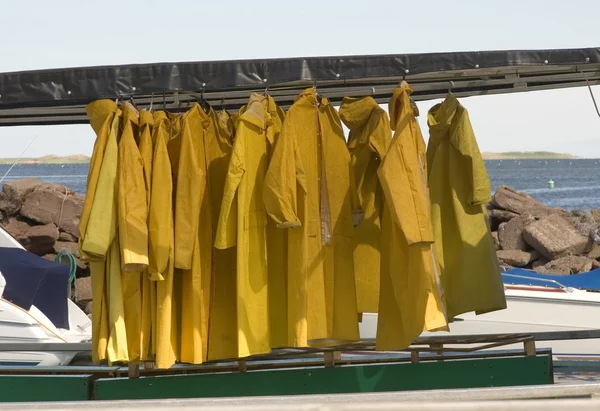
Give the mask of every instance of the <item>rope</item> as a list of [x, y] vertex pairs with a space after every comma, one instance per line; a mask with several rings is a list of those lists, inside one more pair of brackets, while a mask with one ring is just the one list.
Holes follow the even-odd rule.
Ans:
[[65, 190], [59, 214], [58, 221], [56, 225], [59, 227], [62, 220], [62, 218], [64, 207], [65, 202], [67, 198], [68, 192], [68, 188], [65, 186], [63, 186]]
[[70, 291], [72, 286], [73, 292], [70, 298], [74, 301], [76, 298], [77, 293], [76, 282], [76, 274], [77, 266], [75, 258], [70, 252], [62, 251], [57, 254], [54, 261], [60, 264], [62, 260], [62, 257], [67, 257], [70, 263], [69, 279], [68, 284], [68, 288]]
[[590, 94], [595, 108], [596, 112], [600, 118], [600, 110], [595, 99], [591, 86], [587, 77], [582, 71], [580, 71], [583, 76], [585, 80]]
[[17, 164], [18, 163], [29, 148], [37, 138], [38, 136], [36, 135], [25, 149], [21, 154], [10, 167], [0, 180], [0, 182], [1, 184], [10, 172]]

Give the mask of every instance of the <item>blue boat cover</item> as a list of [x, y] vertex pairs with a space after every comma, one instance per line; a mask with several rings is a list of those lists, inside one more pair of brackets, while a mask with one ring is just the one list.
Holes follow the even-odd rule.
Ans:
[[2, 297], [6, 300], [25, 310], [29, 310], [33, 304], [50, 319], [57, 328], [69, 329], [68, 312], [68, 292], [69, 270], [67, 266], [49, 261], [22, 249], [0, 247], [0, 272], [6, 281], [6, 286]]
[[554, 287], [559, 287], [557, 284], [549, 282], [548, 280], [553, 280], [565, 286], [579, 289], [590, 290], [600, 290], [600, 268], [581, 274], [561, 276], [540, 274], [534, 271], [516, 268], [505, 271], [503, 274], [510, 274], [529, 277], [527, 278], [520, 278], [507, 275], [502, 276], [504, 283], [514, 285], [530, 285]]

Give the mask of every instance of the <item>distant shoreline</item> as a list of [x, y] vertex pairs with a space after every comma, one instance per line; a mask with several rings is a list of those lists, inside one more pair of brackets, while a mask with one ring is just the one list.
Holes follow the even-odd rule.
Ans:
[[88, 164], [90, 161], [90, 157], [83, 155], [75, 155], [63, 156], [50, 155], [37, 158], [23, 158], [19, 159], [15, 158], [0, 158], [0, 165], [13, 164], [16, 162], [19, 164]]
[[570, 154], [560, 153], [541, 151], [535, 152], [498, 152], [500, 153], [483, 152], [482, 156], [484, 160], [513, 160], [536, 159], [541, 159], [545, 160], [552, 159], [582, 159], [582, 157], [578, 157]]

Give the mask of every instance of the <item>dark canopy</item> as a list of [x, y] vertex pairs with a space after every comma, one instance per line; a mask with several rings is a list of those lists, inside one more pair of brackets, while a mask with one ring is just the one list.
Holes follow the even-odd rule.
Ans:
[[7, 282], [2, 298], [28, 311], [33, 304], [48, 317], [57, 328], [69, 329], [68, 312], [68, 292], [69, 270], [67, 266], [49, 261], [21, 249], [0, 247], [0, 272]]
[[0, 74], [0, 125], [66, 124], [87, 123], [85, 104], [98, 99], [132, 98], [139, 107], [167, 105], [170, 111], [184, 110], [189, 102], [203, 98], [215, 107], [236, 108], [246, 104], [250, 91], [264, 91], [267, 86], [271, 95], [284, 107], [289, 106], [302, 89], [316, 84], [318, 92], [338, 104], [344, 96], [373, 95], [379, 103], [386, 103], [400, 80], [404, 78], [414, 87], [414, 100], [424, 100], [444, 97], [450, 88], [457, 97], [550, 89], [600, 84], [600, 48], [578, 49], [491, 51], [330, 57], [294, 58], [251, 60], [166, 63], [72, 68], [6, 73]]

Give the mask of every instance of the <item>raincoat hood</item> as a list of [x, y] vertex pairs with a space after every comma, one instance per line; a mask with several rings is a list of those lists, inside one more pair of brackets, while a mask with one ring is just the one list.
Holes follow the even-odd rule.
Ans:
[[418, 117], [419, 111], [415, 103], [409, 98], [413, 91], [412, 87], [405, 83], [393, 90], [392, 97], [389, 102], [388, 108], [390, 117], [390, 125], [393, 131], [397, 129], [403, 107], [407, 106], [411, 106], [415, 117]]
[[379, 107], [376, 101], [371, 96], [359, 98], [345, 97], [343, 100], [339, 110], [340, 118], [350, 130], [356, 130], [366, 125], [374, 109]]
[[458, 108], [459, 108], [460, 104], [456, 98], [452, 93], [449, 93], [444, 101], [444, 102], [437, 104], [430, 109], [428, 113], [428, 125], [432, 132], [441, 131], [450, 127]]
[[325, 107], [325, 106], [329, 105], [329, 100], [325, 97], [318, 95], [316, 88], [313, 87], [305, 89], [302, 93], [300, 93], [294, 102], [295, 103], [299, 102], [303, 100], [314, 106], [321, 108]]

